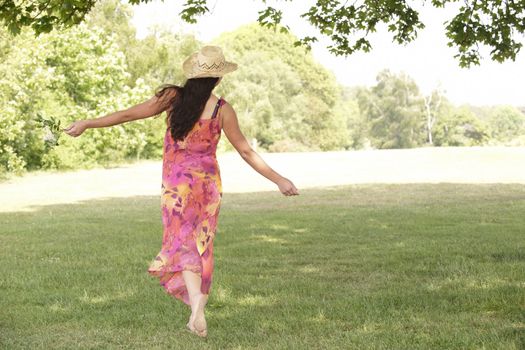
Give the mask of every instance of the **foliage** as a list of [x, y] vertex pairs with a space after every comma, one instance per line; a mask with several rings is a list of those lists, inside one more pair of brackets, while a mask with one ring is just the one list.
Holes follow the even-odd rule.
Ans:
[[[317, 0], [315, 5], [310, 8], [308, 12], [302, 15], [323, 34], [328, 36], [336, 44], [328, 48], [336, 55], [349, 54], [360, 50], [368, 52], [372, 46], [366, 36], [375, 31], [378, 24], [384, 24], [389, 32], [393, 32], [393, 40], [400, 44], [405, 44], [414, 40], [417, 36], [417, 31], [426, 27], [419, 19], [419, 13], [404, 0], [365, 0], [348, 4], [330, 0]], [[509, 59], [515, 60], [516, 55], [522, 46], [518, 40], [525, 31], [525, 1], [515, 1], [466, 0], [452, 19], [446, 22], [445, 31], [449, 41], [446, 45], [457, 48], [457, 53], [453, 56], [458, 59], [460, 67], [469, 67], [473, 64], [479, 65], [481, 56], [479, 52], [479, 45], [485, 45], [492, 49], [490, 53], [491, 59], [500, 62]], [[432, 0], [431, 4], [437, 8], [454, 5], [457, 0]], [[351, 38], [356, 38], [353, 42], [349, 42]]]
[[410, 148], [423, 144], [424, 140], [423, 107], [423, 102], [416, 83], [404, 73], [397, 75], [386, 69], [379, 73], [376, 79], [377, 83], [373, 88], [360, 90], [358, 97], [360, 110], [365, 114], [368, 125], [371, 144], [377, 148]]
[[271, 30], [254, 24], [250, 24], [241, 27], [234, 31], [220, 35], [214, 42], [228, 52], [229, 59], [239, 64], [238, 71], [232, 73], [231, 78], [220, 85], [218, 91], [226, 96], [236, 109], [244, 131], [250, 138], [255, 137], [263, 148], [270, 149], [273, 144], [279, 142], [282, 147], [284, 140], [290, 139], [295, 140], [295, 145], [303, 144], [288, 151], [294, 151], [306, 148], [313, 150], [326, 150], [343, 148], [348, 137], [344, 119], [335, 113], [336, 104], [340, 96], [340, 89], [333, 74], [314, 60], [311, 54], [300, 47], [292, 46], [296, 38], [289, 33], [275, 33]]
[[[491, 49], [490, 56], [493, 61], [502, 62], [510, 58], [514, 61], [523, 44], [516, 40], [525, 32], [525, 1], [465, 0], [458, 13], [446, 26], [446, 34], [449, 39], [448, 46], [457, 48], [458, 52], [454, 57], [459, 59], [460, 67], [468, 67], [474, 64], [479, 65], [480, 58], [479, 45], [485, 45]], [[436, 7], [443, 7], [455, 0], [431, 0]]]
[[341, 95], [335, 108], [335, 113], [340, 115], [340, 117], [344, 120], [342, 124], [336, 127], [340, 129], [346, 129], [348, 136], [344, 145], [344, 149], [358, 149], [367, 148], [370, 146], [370, 142], [367, 128], [368, 126], [365, 115], [360, 111], [357, 96], [361, 88], [360, 87], [354, 88], [344, 87], [341, 91]]
[[511, 106], [497, 106], [490, 109], [488, 121], [491, 127], [491, 137], [496, 140], [504, 144], [511, 144], [521, 136], [525, 134], [525, 114], [516, 108]]
[[438, 119], [435, 126], [434, 139], [436, 146], [477, 146], [486, 144], [490, 136], [489, 126], [475, 115], [468, 107], [464, 106], [456, 107], [450, 106], [447, 112]]
[[46, 150], [52, 147], [59, 145], [59, 140], [63, 133], [61, 125], [61, 121], [53, 117], [49, 119], [44, 118], [41, 114], [37, 112], [37, 117], [35, 120], [41, 124], [41, 127], [45, 129], [48, 133], [44, 137], [44, 141], [46, 145]]
[[[89, 130], [83, 138], [65, 138], [59, 147], [51, 149], [45, 143], [44, 130], [39, 127], [37, 114], [45, 119], [54, 118], [64, 125], [72, 121], [100, 116], [139, 102], [153, 92], [139, 80], [133, 89], [123, 84], [128, 76], [124, 55], [118, 49], [113, 36], [105, 36], [100, 29], [87, 27], [83, 24], [66, 31], [57, 31], [35, 38], [28, 30], [13, 40], [0, 65], [0, 111], [3, 115], [0, 126], [0, 172], [21, 172], [25, 169], [52, 168], [72, 168], [112, 162], [144, 155], [147, 143], [159, 147], [158, 125], [154, 129], [152, 123], [138, 122], [133, 125], [121, 125], [111, 128]], [[149, 147], [149, 156], [160, 153]]]
[[[350, 4], [337, 0], [316, 0], [314, 5], [301, 15], [318, 30], [318, 34], [326, 36], [334, 43], [327, 48], [336, 55], [349, 55], [357, 51], [369, 52], [371, 45], [367, 37], [377, 30], [377, 25], [384, 25], [393, 36], [393, 40], [400, 44], [405, 44], [417, 39], [418, 30], [426, 28], [419, 18], [419, 13], [404, 0], [367, 0], [355, 1]], [[523, 44], [517, 40], [525, 31], [525, 1], [465, 0], [451, 20], [446, 22], [445, 31], [449, 39], [448, 46], [457, 48], [457, 53], [453, 56], [458, 59], [460, 67], [469, 67], [480, 62], [479, 45], [486, 45], [490, 50], [491, 59], [500, 62], [509, 59], [515, 60], [516, 56]], [[69, 0], [25, 1], [5, 0], [0, 6], [0, 19], [13, 34], [18, 34], [23, 26], [30, 26], [38, 33], [48, 33], [54, 28], [70, 27], [81, 22], [94, 7], [96, 0], [82, 1]], [[261, 0], [265, 8], [259, 11], [257, 21], [262, 26], [285, 32], [290, 30], [289, 25], [281, 24], [283, 16], [282, 10], [268, 5], [266, 0]], [[210, 12], [207, 0], [186, 0], [179, 15], [181, 19], [189, 23], [197, 23], [197, 17]], [[316, 35], [294, 40], [293, 46], [302, 46], [309, 50], [312, 42], [318, 41]], [[437, 8], [455, 5], [456, 0], [430, 0], [431, 5]], [[129, 0], [130, 4], [148, 3], [152, 0]]]
[[187, 56], [197, 50], [200, 45], [193, 35], [173, 33], [163, 27], [155, 27], [151, 33], [141, 40], [136, 40], [136, 30], [130, 21], [133, 14], [131, 7], [123, 4], [118, 0], [105, 0], [97, 3], [92, 12], [86, 17], [86, 21], [90, 27], [97, 27], [103, 29], [106, 35], [114, 35], [120, 51], [125, 55], [129, 76], [125, 83], [132, 88], [137, 80], [142, 78], [147, 86], [158, 86], [166, 82], [183, 81], [184, 77], [182, 71], [176, 63], [182, 62]]
[[[201, 45], [192, 35], [172, 34], [161, 28], [142, 40], [135, 39], [135, 30], [130, 24], [131, 10], [117, 0], [106, 0], [97, 3], [84, 22], [67, 30], [54, 30], [36, 37], [30, 29], [22, 28], [18, 36], [12, 37], [5, 28], [0, 28], [0, 157], [0, 174], [15, 173], [36, 169], [68, 169], [106, 165], [143, 158], [161, 159], [165, 122], [163, 118], [153, 118], [117, 125], [110, 128], [89, 129], [79, 138], [64, 137], [59, 147], [49, 147], [50, 137], [39, 124], [39, 117], [66, 125], [71, 121], [99, 117], [144, 101], [153, 94], [154, 88], [164, 83], [184, 84], [181, 62]], [[428, 120], [423, 99], [415, 82], [405, 74], [395, 74], [387, 70], [379, 72], [375, 87], [340, 87], [333, 74], [314, 60], [310, 52], [293, 43], [298, 39], [285, 30], [274, 31], [253, 23], [221, 35], [214, 41], [227, 52], [227, 58], [239, 64], [239, 69], [230, 75], [214, 90], [234, 106], [243, 132], [250, 141], [256, 139], [260, 150], [274, 152], [344, 150], [366, 148], [403, 148], [427, 145]], [[454, 107], [442, 96], [443, 102], [432, 108], [434, 144], [438, 146], [466, 146], [488, 144], [525, 145], [525, 115], [511, 106], [491, 107]], [[219, 143], [218, 152], [234, 149], [224, 136]]]
[[38, 34], [51, 32], [55, 28], [69, 27], [81, 23], [85, 16], [92, 8], [97, 0], [78, 1], [72, 0], [25, 1], [5, 0], [0, 5], [0, 19], [4, 22], [11, 33], [15, 34], [19, 34], [24, 26], [30, 26]]

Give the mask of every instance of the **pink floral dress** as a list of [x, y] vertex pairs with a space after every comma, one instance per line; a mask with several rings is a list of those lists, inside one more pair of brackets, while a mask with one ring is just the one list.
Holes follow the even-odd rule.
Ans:
[[148, 268], [148, 274], [159, 278], [160, 284], [167, 293], [189, 305], [190, 299], [182, 274], [182, 270], [189, 270], [199, 274], [202, 278], [201, 293], [209, 294], [214, 266], [213, 249], [213, 241], [216, 230], [222, 196], [222, 186], [219, 166], [216, 156], [216, 148], [221, 135], [220, 115], [218, 111], [225, 102], [221, 96], [211, 118], [201, 118], [184, 140], [174, 142], [168, 126], [164, 137], [161, 204], [163, 228], [162, 248]]

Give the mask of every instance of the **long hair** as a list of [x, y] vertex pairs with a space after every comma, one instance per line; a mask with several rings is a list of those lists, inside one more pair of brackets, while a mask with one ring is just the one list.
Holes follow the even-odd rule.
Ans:
[[198, 121], [213, 90], [220, 78], [216, 77], [206, 77], [202, 78], [195, 78], [187, 79], [183, 87], [171, 84], [165, 84], [159, 87], [155, 95], [160, 98], [169, 90], [176, 89], [176, 94], [172, 101], [168, 102], [171, 107], [167, 117], [171, 135], [174, 141], [183, 140], [186, 136], [193, 128]]

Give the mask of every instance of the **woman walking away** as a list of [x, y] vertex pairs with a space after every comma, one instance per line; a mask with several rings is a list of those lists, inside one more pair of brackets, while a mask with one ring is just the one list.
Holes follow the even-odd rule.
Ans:
[[237, 69], [237, 64], [226, 61], [221, 48], [216, 46], [204, 46], [185, 60], [182, 66], [187, 80], [183, 86], [167, 84], [160, 87], [153, 98], [126, 110], [118, 111], [100, 118], [76, 121], [63, 130], [74, 138], [80, 135], [88, 128], [106, 127], [158, 115], [165, 111], [167, 126], [164, 139], [161, 202], [163, 233], [161, 249], [149, 265], [148, 273], [157, 278], [167, 293], [191, 307], [191, 314], [186, 328], [201, 337], [207, 337], [207, 326], [204, 312], [211, 286], [214, 265], [213, 246], [222, 196], [222, 186], [219, 165], [215, 156], [222, 129], [231, 143], [246, 162], [258, 172], [276, 184], [281, 192], [287, 196], [300, 194], [293, 183], [270, 168], [258, 154], [253, 150], [240, 130], [235, 110], [223, 97], [217, 98], [212, 92], [226, 74]]

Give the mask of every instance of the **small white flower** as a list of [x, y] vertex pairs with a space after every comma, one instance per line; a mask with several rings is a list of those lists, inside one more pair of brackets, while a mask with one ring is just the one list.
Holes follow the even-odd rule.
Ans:
[[61, 127], [61, 121], [54, 118], [53, 117], [49, 120], [43, 118], [38, 112], [37, 114], [36, 120], [40, 123], [42, 128], [45, 133], [42, 138], [47, 148], [48, 147], [53, 147], [58, 145], [58, 140], [62, 134], [60, 133]]
[[46, 133], [43, 138], [45, 142], [52, 142], [52, 143], [56, 142], [56, 138], [54, 134], [47, 128], [46, 129]]

